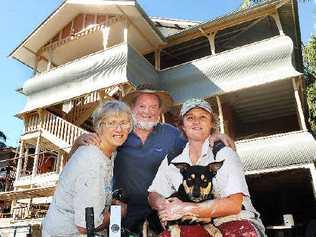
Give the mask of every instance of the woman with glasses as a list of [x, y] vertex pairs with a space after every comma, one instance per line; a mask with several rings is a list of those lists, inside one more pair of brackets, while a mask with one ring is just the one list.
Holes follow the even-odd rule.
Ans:
[[71, 158], [61, 173], [59, 180], [53, 199], [43, 223], [42, 235], [45, 237], [54, 236], [77, 236], [86, 232], [85, 211], [85, 207], [93, 207], [94, 211], [94, 223], [98, 232], [108, 226], [110, 217], [108, 208], [111, 204], [112, 194], [111, 196], [112, 186], [113, 166], [117, 148], [125, 142], [129, 133], [133, 129], [132, 114], [130, 108], [123, 102], [113, 100], [105, 103], [96, 110], [93, 115], [93, 125], [96, 132], [101, 139], [101, 143], [97, 146], [93, 145], [81, 146], [72, 154]]

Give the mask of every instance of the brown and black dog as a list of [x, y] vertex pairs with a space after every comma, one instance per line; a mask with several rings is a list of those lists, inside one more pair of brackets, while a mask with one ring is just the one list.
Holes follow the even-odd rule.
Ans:
[[[183, 182], [179, 187], [177, 192], [171, 195], [171, 197], [176, 197], [182, 201], [187, 202], [192, 202], [197, 203], [202, 202], [208, 200], [212, 200], [214, 197], [212, 192], [213, 188], [213, 179], [216, 175], [218, 170], [222, 167], [224, 161], [218, 162], [213, 162], [205, 166], [201, 166], [197, 165], [191, 166], [186, 163], [171, 163], [179, 169], [183, 177]], [[208, 231], [210, 235], [214, 237], [218, 237], [222, 236], [221, 232], [213, 225], [211, 223], [211, 218], [199, 218], [195, 216], [185, 216], [178, 220], [168, 222], [168, 228], [172, 237], [180, 237], [180, 229], [178, 225], [186, 225], [201, 224]]]

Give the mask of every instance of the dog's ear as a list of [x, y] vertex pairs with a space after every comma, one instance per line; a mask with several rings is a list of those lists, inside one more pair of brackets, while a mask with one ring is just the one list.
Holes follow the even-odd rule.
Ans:
[[182, 163], [173, 163], [171, 164], [175, 165], [180, 171], [182, 175], [190, 166], [189, 164], [181, 162]]
[[222, 166], [224, 162], [224, 160], [222, 161], [217, 162], [213, 162], [209, 164], [208, 165], [209, 170], [214, 176], [218, 173], [217, 172]]

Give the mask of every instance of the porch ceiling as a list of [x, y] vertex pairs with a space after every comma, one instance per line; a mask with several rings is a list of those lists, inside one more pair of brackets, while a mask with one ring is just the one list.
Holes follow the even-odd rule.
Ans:
[[228, 104], [232, 109], [236, 117], [237, 121], [247, 124], [247, 123], [256, 122], [272, 119], [280, 117], [285, 117], [297, 114], [296, 113], [296, 102], [294, 96], [294, 91], [291, 79], [266, 84], [262, 86], [250, 88], [223, 95], [221, 98], [222, 103]]

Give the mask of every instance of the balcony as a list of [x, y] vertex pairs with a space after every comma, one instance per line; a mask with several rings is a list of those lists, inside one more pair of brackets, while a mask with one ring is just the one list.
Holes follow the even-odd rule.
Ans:
[[39, 74], [25, 82], [23, 86], [23, 92], [27, 97], [27, 104], [21, 113], [27, 112], [59, 103], [79, 96], [85, 94], [115, 85], [126, 83], [130, 83], [135, 86], [144, 83], [158, 84], [158, 75], [151, 64], [141, 55], [128, 44], [124, 43], [108, 49], [92, 54], [55, 68], [45, 73]]
[[160, 83], [161, 87], [169, 91], [176, 103], [183, 103], [187, 98], [196, 97], [210, 97], [270, 83], [276, 81], [284, 80], [302, 75], [301, 73], [295, 70], [293, 63], [293, 43], [290, 37], [284, 36], [278, 36], [223, 52], [215, 55], [208, 56], [186, 63], [166, 69], [160, 72]]
[[59, 177], [59, 173], [53, 172], [48, 172], [50, 173], [40, 174], [33, 177], [30, 175], [21, 177], [13, 183], [15, 187], [26, 186], [32, 185], [36, 187], [40, 187], [55, 186], [57, 182]]

